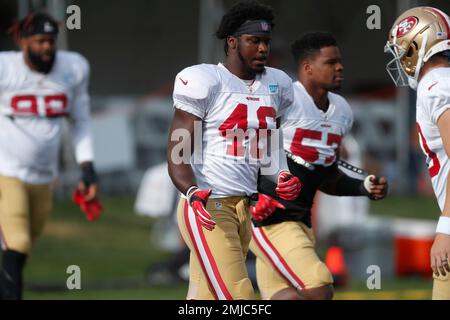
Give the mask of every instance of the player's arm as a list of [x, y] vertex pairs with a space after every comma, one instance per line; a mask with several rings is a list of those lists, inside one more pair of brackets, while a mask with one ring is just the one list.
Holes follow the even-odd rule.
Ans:
[[[450, 254], [450, 177], [447, 175], [446, 193], [444, 206], [442, 214], [439, 220], [435, 239], [431, 251], [431, 266], [434, 272], [438, 277], [440, 272], [444, 277], [450, 270], [449, 262]], [[450, 157], [450, 111], [448, 109], [440, 115], [437, 124], [447, 156]]]
[[94, 166], [94, 161], [93, 142], [90, 119], [90, 97], [88, 91], [88, 85], [90, 73], [89, 65], [85, 59], [80, 57], [79, 65], [83, 75], [75, 91], [74, 98], [69, 119], [72, 141], [74, 148], [76, 161], [80, 165], [81, 173], [81, 178], [77, 188], [84, 196], [85, 201], [91, 201], [97, 198], [98, 191], [97, 182], [97, 175]]
[[208, 108], [213, 105], [219, 83], [214, 72], [202, 65], [198, 65], [184, 69], [176, 76], [174, 85], [173, 98], [175, 111], [169, 135], [168, 150], [167, 157], [169, 174], [176, 188], [185, 195], [190, 206], [197, 218], [200, 224], [208, 230], [214, 229], [215, 223], [211, 216], [206, 210], [207, 202], [212, 190], [201, 190], [198, 186], [190, 162], [192, 154], [195, 150], [195, 145], [202, 144], [202, 135], [196, 135], [196, 123], [202, 129], [202, 121], [207, 115]]
[[[175, 186], [181, 193], [186, 194], [190, 187], [197, 185], [197, 183], [191, 166], [189, 161], [194, 149], [194, 127], [195, 121], [201, 121], [201, 119], [190, 113], [177, 109], [176, 108], [169, 133], [169, 138], [167, 154], [168, 168], [169, 174]], [[186, 155], [185, 152], [190, 152], [190, 154]]]
[[334, 173], [319, 186], [319, 190], [330, 195], [341, 196], [367, 196], [373, 200], [378, 200], [383, 198], [387, 195], [388, 187], [387, 179], [384, 177], [377, 177], [373, 175], [369, 175], [363, 180], [354, 178], [349, 176], [335, 166]]
[[188, 202], [196, 215], [200, 223], [208, 230], [213, 230], [215, 226], [215, 222], [210, 214], [205, 209], [211, 190], [202, 190], [197, 187], [197, 183], [190, 163], [190, 159], [194, 149], [195, 143], [203, 143], [200, 141], [195, 142], [195, 131], [194, 133], [195, 124], [202, 121], [199, 117], [176, 108], [169, 133], [169, 138], [167, 156], [169, 176], [176, 187], [181, 192], [187, 197]]

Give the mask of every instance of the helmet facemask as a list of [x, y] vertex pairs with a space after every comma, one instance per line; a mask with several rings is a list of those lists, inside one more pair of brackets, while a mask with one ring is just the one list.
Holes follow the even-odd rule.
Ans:
[[401, 64], [401, 60], [406, 52], [403, 48], [394, 43], [394, 45], [388, 41], [385, 46], [384, 51], [386, 53], [392, 53], [393, 59], [388, 62], [386, 66], [386, 70], [389, 75], [397, 87], [403, 87], [408, 86], [408, 76], [404, 70]]

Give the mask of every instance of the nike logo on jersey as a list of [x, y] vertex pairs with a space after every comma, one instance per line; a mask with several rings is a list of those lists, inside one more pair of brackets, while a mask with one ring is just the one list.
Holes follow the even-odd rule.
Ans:
[[430, 86], [429, 86], [428, 90], [429, 92], [432, 88], [434, 86], [439, 82], [437, 81], [434, 83]]
[[180, 80], [183, 84], [183, 85], [187, 85], [188, 84], [188, 80], [185, 81], [181, 78], [179, 78]]

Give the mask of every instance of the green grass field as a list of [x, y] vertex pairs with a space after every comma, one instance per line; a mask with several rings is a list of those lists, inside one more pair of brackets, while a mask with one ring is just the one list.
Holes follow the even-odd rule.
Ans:
[[[28, 299], [184, 299], [187, 289], [186, 285], [171, 287], [151, 287], [145, 282], [144, 272], [150, 263], [165, 259], [168, 254], [158, 250], [151, 242], [150, 237], [151, 226], [155, 222], [150, 218], [138, 216], [133, 211], [134, 198], [110, 198], [103, 200], [105, 208], [103, 216], [97, 222], [88, 222], [76, 206], [67, 201], [56, 201], [52, 216], [27, 265], [25, 275], [26, 289], [24, 297]], [[368, 290], [363, 282], [352, 282], [346, 289], [337, 289], [335, 299], [430, 299], [432, 280], [420, 278], [407, 278], [393, 281], [383, 281], [381, 290]], [[438, 215], [434, 198], [406, 197], [391, 197], [383, 201], [372, 203], [371, 211], [379, 215], [436, 219]], [[81, 269], [81, 290], [67, 290], [66, 281], [69, 275], [66, 271], [69, 265], [78, 265]]]

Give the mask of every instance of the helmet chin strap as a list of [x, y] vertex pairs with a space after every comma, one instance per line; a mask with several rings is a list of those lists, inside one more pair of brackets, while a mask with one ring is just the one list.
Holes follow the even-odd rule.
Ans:
[[408, 76], [408, 81], [409, 85], [412, 89], [416, 90], [418, 85], [418, 79], [421, 68], [423, 63], [423, 59], [425, 55], [425, 50], [427, 43], [428, 38], [428, 34], [424, 33], [421, 47], [419, 51], [418, 58], [414, 75], [413, 77]]

